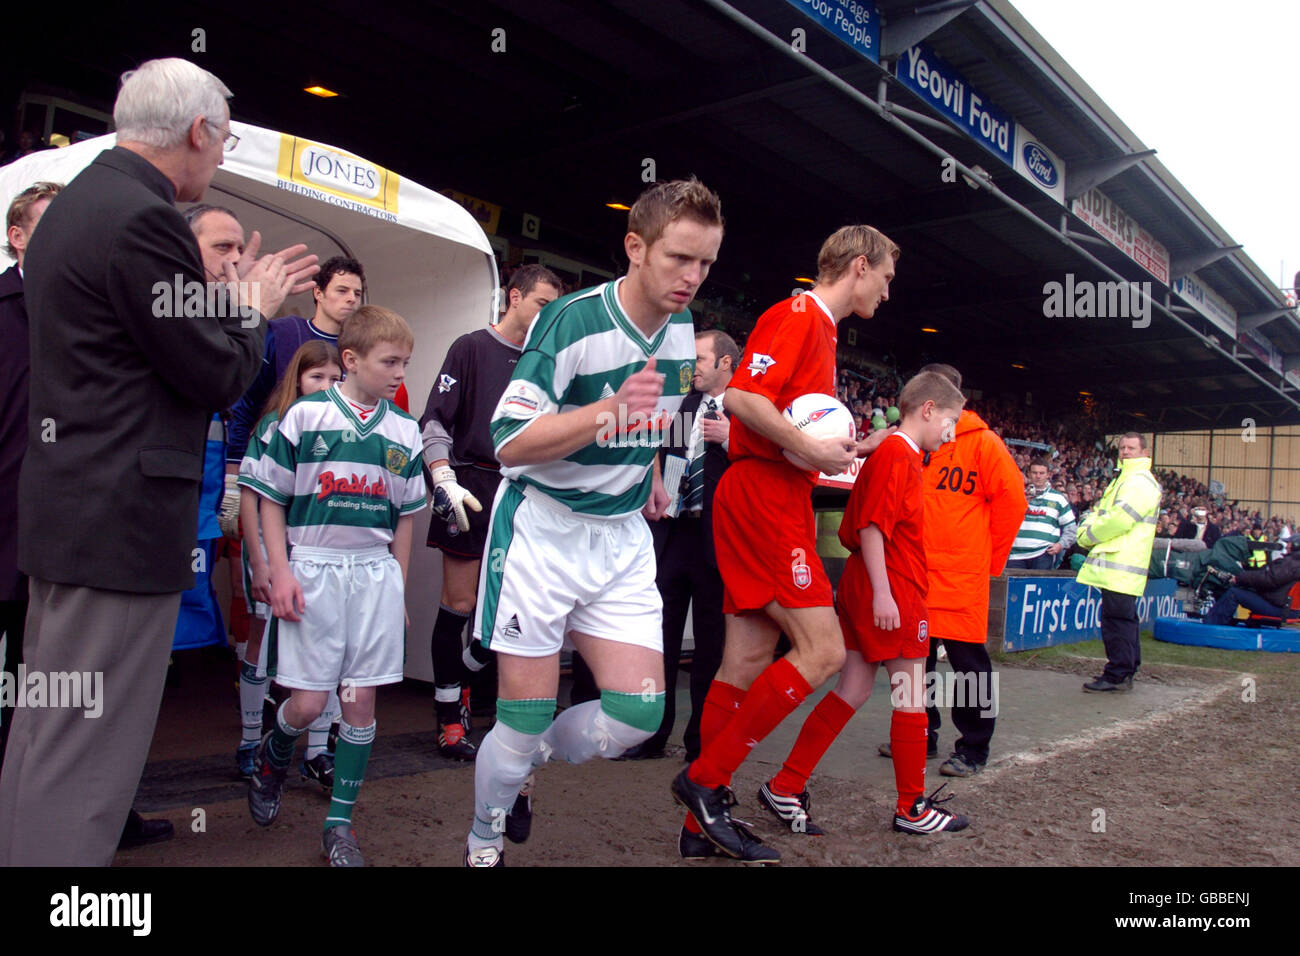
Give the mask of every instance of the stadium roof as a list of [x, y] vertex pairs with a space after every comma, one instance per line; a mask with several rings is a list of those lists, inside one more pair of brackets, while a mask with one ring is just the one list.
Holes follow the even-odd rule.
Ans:
[[[543, 243], [615, 271], [624, 219], [604, 204], [635, 198], [648, 159], [660, 180], [694, 173], [721, 193], [729, 226], [721, 257], [703, 293], [765, 305], [790, 292], [796, 276], [810, 274], [821, 238], [845, 222], [870, 221], [904, 249], [890, 300], [868, 324], [852, 318], [841, 328], [897, 359], [905, 372], [926, 360], [952, 361], [984, 393], [1032, 394], [1035, 406], [1068, 405], [1088, 391], [1154, 430], [1300, 421], [1300, 372], [1284, 376], [1300, 359], [1300, 323], [1266, 275], [1006, 0], [917, 3], [876, 0], [884, 25], [871, 42], [887, 67], [918, 42], [936, 68], [1031, 133], [1063, 169], [1064, 195], [1053, 198], [961, 130], [900, 77], [819, 24], [800, 0], [547, 0], [440, 0], [383, 4], [313, 3], [311, 19], [201, 0], [185, 8], [142, 3], [127, 25], [110, 11], [80, 19], [64, 37], [49, 23], [5, 64], [7, 90], [41, 83], [109, 107], [120, 72], [151, 56], [186, 55], [217, 73], [235, 90], [234, 117], [355, 150], [427, 185], [484, 197], [512, 217], [538, 216]], [[1210, 319], [1204, 306], [1176, 294], [1060, 204], [1093, 186], [1112, 203], [1167, 250], [1169, 281], [1188, 274], [1230, 318]], [[1136, 328], [1129, 318], [1044, 317], [1047, 282], [1151, 282], [1150, 325]], [[975, 189], [943, 169], [945, 154], [965, 173], [978, 164], [988, 175]], [[324, 101], [301, 92], [314, 82], [343, 94]], [[204, 29], [204, 52], [191, 51], [195, 27]]]

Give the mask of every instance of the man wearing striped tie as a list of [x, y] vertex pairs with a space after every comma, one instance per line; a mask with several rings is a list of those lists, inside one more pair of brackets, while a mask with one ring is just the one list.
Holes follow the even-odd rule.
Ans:
[[675, 692], [688, 606], [692, 613], [694, 648], [690, 678], [691, 714], [683, 736], [688, 761], [694, 759], [700, 751], [700, 714], [708, 689], [721, 662], [725, 629], [722, 611], [722, 584], [713, 547], [712, 518], [712, 495], [728, 463], [729, 424], [723, 409], [723, 396], [741, 353], [732, 337], [717, 329], [695, 333], [696, 359], [692, 394], [684, 399], [680, 410], [682, 429], [669, 432], [686, 438], [686, 444], [666, 442], [659, 450], [661, 470], [666, 471], [668, 455], [684, 457], [688, 463], [681, 482], [676, 513], [650, 524], [657, 561], [657, 585], [663, 600], [663, 630], [666, 698], [663, 720], [653, 737], [626, 752], [621, 759], [635, 760], [662, 757], [675, 723]]

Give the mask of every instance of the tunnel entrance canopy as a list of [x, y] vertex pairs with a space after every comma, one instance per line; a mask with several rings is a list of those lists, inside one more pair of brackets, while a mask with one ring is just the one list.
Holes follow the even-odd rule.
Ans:
[[[130, 24], [81, 18], [73, 31], [26, 46], [7, 67], [9, 84], [57, 87], [94, 106], [111, 106], [118, 74], [146, 57], [184, 55], [218, 74], [235, 92], [234, 117], [350, 148], [416, 180], [489, 200], [501, 231], [614, 271], [621, 268], [624, 215], [606, 204], [632, 202], [646, 179], [697, 175], [721, 194], [728, 226], [720, 257], [700, 295], [734, 302], [752, 318], [814, 272], [820, 240], [845, 222], [873, 223], [904, 248], [889, 300], [871, 321], [846, 320], [839, 341], [893, 356], [905, 374], [925, 360], [949, 361], [985, 394], [1033, 395], [1034, 407], [1066, 407], [1090, 391], [1146, 432], [1228, 425], [1248, 417], [1262, 424], [1300, 423], [1300, 320], [1265, 274], [1006, 0], [906, 3], [895, 0], [568, 0], [440, 0], [366, 6], [321, 0], [305, 24], [200, 0], [184, 10], [144, 2]], [[314, 82], [343, 94], [320, 100], [301, 91]]]

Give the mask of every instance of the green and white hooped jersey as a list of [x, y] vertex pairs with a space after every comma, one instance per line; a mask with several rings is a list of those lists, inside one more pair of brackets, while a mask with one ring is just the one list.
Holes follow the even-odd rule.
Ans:
[[278, 415], [274, 412], [270, 412], [257, 422], [250, 434], [245, 456], [241, 462], [237, 484], [256, 490], [251, 478], [256, 463], [265, 453], [268, 444], [278, 424]]
[[663, 435], [669, 428], [683, 429], [678, 408], [690, 390], [695, 361], [694, 328], [689, 310], [674, 314], [648, 339], [628, 318], [616, 296], [621, 279], [558, 299], [544, 308], [533, 324], [511, 380], [494, 411], [490, 428], [496, 452], [543, 414], [567, 412], [615, 394], [626, 379], [642, 369], [651, 356], [656, 356], [656, 371], [664, 375], [664, 389], [653, 422], [630, 421], [625, 411], [610, 419], [599, 440], [557, 461], [501, 468], [502, 476], [538, 490], [576, 512], [612, 518], [639, 512], [648, 498], [652, 482], [651, 465]]
[[1014, 541], [1009, 557], [1013, 559], [1028, 559], [1042, 555], [1052, 545], [1060, 540], [1065, 527], [1075, 522], [1075, 516], [1066, 496], [1048, 487], [1044, 492], [1029, 500], [1026, 515]]
[[[257, 459], [244, 458], [239, 482], [285, 507], [289, 545], [352, 551], [390, 544], [399, 517], [417, 512], [426, 506], [426, 486], [422, 468], [422, 441], [416, 420], [383, 399], [364, 420], [335, 386], [295, 401], [268, 439], [265, 451]], [[265, 438], [260, 422], [256, 434]]]

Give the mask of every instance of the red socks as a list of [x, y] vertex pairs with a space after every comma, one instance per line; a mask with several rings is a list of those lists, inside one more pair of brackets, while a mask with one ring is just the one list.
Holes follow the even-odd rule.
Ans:
[[[714, 741], [739, 709], [748, 692], [727, 683], [715, 679], [711, 684], [701, 711], [700, 734], [702, 750]], [[701, 829], [694, 816], [688, 813], [685, 822], [686, 830], [699, 835]]]
[[892, 713], [890, 732], [890, 739], [898, 797], [898, 811], [910, 815], [917, 799], [924, 795], [926, 752], [928, 738], [928, 718], [925, 712], [906, 712], [895, 709]]
[[813, 689], [786, 658], [781, 658], [766, 668], [753, 683], [739, 710], [713, 741], [703, 747], [700, 758], [692, 764], [689, 773], [690, 779], [703, 786], [714, 787], [730, 784], [732, 775], [757, 743], [763, 739], [802, 703]]
[[816, 765], [856, 711], [835, 693], [831, 691], [821, 700], [805, 722], [795, 744], [782, 769], [773, 779], [769, 786], [773, 791], [783, 795], [796, 795], [805, 790], [808, 780]]

